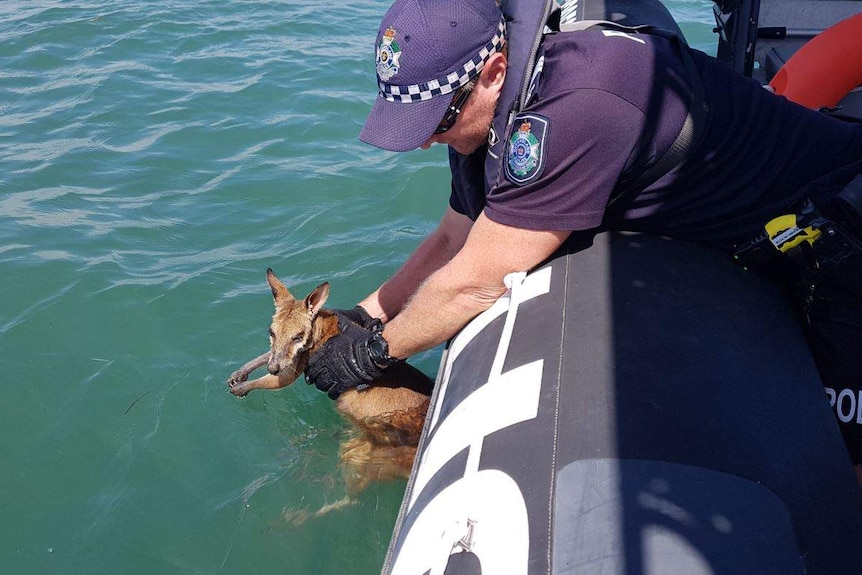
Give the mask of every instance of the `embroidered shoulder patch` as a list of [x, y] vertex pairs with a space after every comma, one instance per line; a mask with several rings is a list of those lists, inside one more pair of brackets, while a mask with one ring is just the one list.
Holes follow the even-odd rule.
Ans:
[[526, 113], [517, 115], [514, 122], [514, 131], [507, 144], [507, 154], [505, 172], [507, 180], [518, 185], [523, 185], [539, 177], [543, 169], [546, 150], [544, 149], [549, 122], [546, 118], [533, 114]]

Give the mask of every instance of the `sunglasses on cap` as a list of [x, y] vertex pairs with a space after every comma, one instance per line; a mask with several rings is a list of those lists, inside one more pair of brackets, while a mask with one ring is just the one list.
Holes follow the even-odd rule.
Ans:
[[454, 95], [445, 115], [434, 132], [435, 135], [443, 134], [453, 127], [461, 110], [468, 98], [473, 88], [473, 83], [471, 82], [456, 90]]

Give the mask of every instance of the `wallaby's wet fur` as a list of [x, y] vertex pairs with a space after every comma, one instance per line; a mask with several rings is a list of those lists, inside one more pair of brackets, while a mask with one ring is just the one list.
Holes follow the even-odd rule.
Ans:
[[[335, 403], [336, 408], [356, 429], [341, 446], [340, 457], [348, 494], [347, 499], [320, 510], [317, 514], [345, 505], [371, 481], [381, 481], [408, 477], [424, 423], [433, 382], [420, 371], [403, 362], [390, 368], [368, 388], [360, 391], [351, 389], [341, 394]], [[329, 294], [329, 283], [323, 283], [302, 300], [296, 300], [269, 268], [266, 277], [275, 299], [275, 310], [270, 329], [270, 350], [247, 363], [231, 375], [227, 382], [233, 395], [241, 397], [256, 389], [279, 389], [293, 383], [305, 369], [309, 355], [317, 350], [329, 339], [338, 334], [338, 316], [323, 308]], [[257, 379], [248, 380], [249, 375], [265, 364], [269, 373]]]

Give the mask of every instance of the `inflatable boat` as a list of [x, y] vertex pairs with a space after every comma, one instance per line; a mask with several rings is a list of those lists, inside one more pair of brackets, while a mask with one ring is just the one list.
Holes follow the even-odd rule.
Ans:
[[[736, 266], [727, 255], [681, 242], [645, 235], [606, 233], [585, 250], [567, 249], [531, 273], [508, 276], [509, 292], [450, 341], [443, 356], [431, 408], [382, 572], [388, 575], [569, 574], [862, 574], [862, 496], [793, 308], [772, 285]], [[862, 1], [730, 0], [715, 5], [719, 34], [718, 58], [746, 75], [761, 75], [764, 85], [818, 32], [862, 9]], [[562, 6], [577, 17], [677, 28], [666, 9], [656, 1], [582, 1]]]

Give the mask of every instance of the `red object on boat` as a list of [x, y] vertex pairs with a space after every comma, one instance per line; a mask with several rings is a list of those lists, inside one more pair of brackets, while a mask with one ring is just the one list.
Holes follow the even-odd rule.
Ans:
[[782, 67], [770, 81], [770, 85], [776, 93], [809, 108], [833, 107], [849, 92], [862, 84], [862, 14], [856, 14], [828, 28], [801, 47]]

